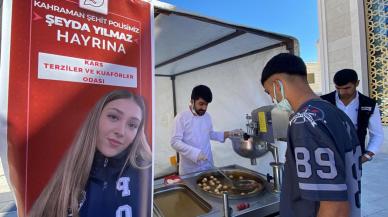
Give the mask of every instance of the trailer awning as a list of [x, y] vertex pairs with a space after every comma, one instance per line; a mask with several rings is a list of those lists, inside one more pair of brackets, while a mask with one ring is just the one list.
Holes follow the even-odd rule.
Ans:
[[157, 76], [175, 76], [184, 74], [254, 54], [278, 47], [285, 46], [291, 53], [295, 52], [294, 44], [296, 44], [296, 39], [290, 36], [283, 35], [223, 22], [217, 20], [180, 11], [155, 8], [155, 64]]

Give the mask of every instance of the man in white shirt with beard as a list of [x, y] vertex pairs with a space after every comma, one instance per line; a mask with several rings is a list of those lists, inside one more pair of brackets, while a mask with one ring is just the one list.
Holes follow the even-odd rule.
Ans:
[[208, 105], [212, 100], [212, 93], [209, 87], [203, 85], [195, 86], [192, 91], [189, 109], [180, 113], [175, 117], [170, 144], [179, 154], [180, 159], [179, 168], [179, 175], [184, 175], [190, 173], [197, 172], [213, 168], [213, 161], [210, 140], [218, 141], [223, 143], [231, 134], [229, 131], [221, 132], [214, 131], [210, 115], [206, 112]]

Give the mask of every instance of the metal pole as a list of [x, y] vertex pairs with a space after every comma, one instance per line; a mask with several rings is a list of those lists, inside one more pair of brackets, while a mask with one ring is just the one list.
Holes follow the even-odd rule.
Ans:
[[[175, 82], [175, 76], [173, 76], [175, 75], [171, 76], [172, 86], [173, 104], [173, 108], [174, 118], [177, 115], [176, 100]], [[179, 167], [180, 159], [179, 154], [180, 153], [176, 152], [177, 165], [176, 166], [177, 170], [176, 173], [179, 174]]]
[[171, 75], [172, 87], [173, 102], [173, 106], [174, 118], [177, 114], [176, 103], [176, 97], [175, 82], [175, 76], [173, 75], [172, 77]]
[[223, 195], [223, 203], [224, 217], [229, 217], [231, 216], [229, 204], [228, 194], [224, 192]]

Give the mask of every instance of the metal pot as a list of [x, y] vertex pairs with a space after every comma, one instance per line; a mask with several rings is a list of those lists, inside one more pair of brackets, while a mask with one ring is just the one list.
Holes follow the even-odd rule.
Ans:
[[[235, 188], [232, 185], [229, 181], [227, 181], [225, 177], [215, 170], [213, 171], [208, 171], [201, 173], [198, 177], [196, 182], [197, 184], [197, 188], [201, 191], [211, 196], [222, 198], [222, 191], [227, 191], [228, 193], [229, 199], [240, 199], [244, 198], [258, 195], [265, 188], [266, 182], [260, 175], [252, 171], [239, 169], [223, 169], [223, 172], [230, 178], [234, 180], [242, 179], [253, 180], [258, 184], [256, 188], [248, 190], [243, 190]], [[222, 189], [218, 192], [215, 191], [216, 186], [220, 184], [227, 187], [226, 189]], [[204, 183], [212, 189], [206, 190], [204, 189]], [[214, 181], [215, 186], [210, 184], [210, 180]], [[207, 181], [203, 181], [206, 177]], [[220, 183], [216, 183], [217, 180]]]
[[264, 142], [260, 142], [259, 138], [255, 136], [254, 136], [249, 139], [245, 140], [241, 137], [233, 137], [229, 138], [231, 139], [234, 151], [241, 156], [247, 158], [251, 158], [251, 159], [260, 157], [267, 153], [268, 151], [267, 146]]

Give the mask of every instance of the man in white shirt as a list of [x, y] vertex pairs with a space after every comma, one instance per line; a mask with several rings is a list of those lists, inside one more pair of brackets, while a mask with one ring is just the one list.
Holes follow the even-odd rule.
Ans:
[[227, 131], [225, 132], [218, 132], [213, 130], [212, 121], [210, 115], [206, 112], [208, 104], [212, 101], [212, 94], [210, 88], [204, 85], [199, 85], [193, 88], [190, 101], [189, 110], [181, 112], [175, 117], [171, 140], [170, 142], [172, 147], [178, 152], [180, 157], [179, 170], [179, 175], [184, 175], [190, 173], [197, 172], [213, 168], [213, 161], [210, 140], [216, 140], [214, 141], [224, 142], [226, 138], [228, 138], [231, 133]]
[[[363, 154], [362, 158], [362, 162], [370, 161], [379, 150], [383, 142], [383, 132], [380, 115], [379, 107], [375, 100], [368, 97], [358, 92], [356, 89], [359, 84], [357, 73], [351, 69], [342, 69], [336, 73], [333, 80], [335, 84], [336, 90], [328, 94], [321, 96], [321, 98], [330, 102], [346, 113], [353, 123], [357, 131], [358, 136], [362, 149]], [[369, 133], [369, 141], [367, 147], [365, 141], [365, 140], [368, 129]]]

